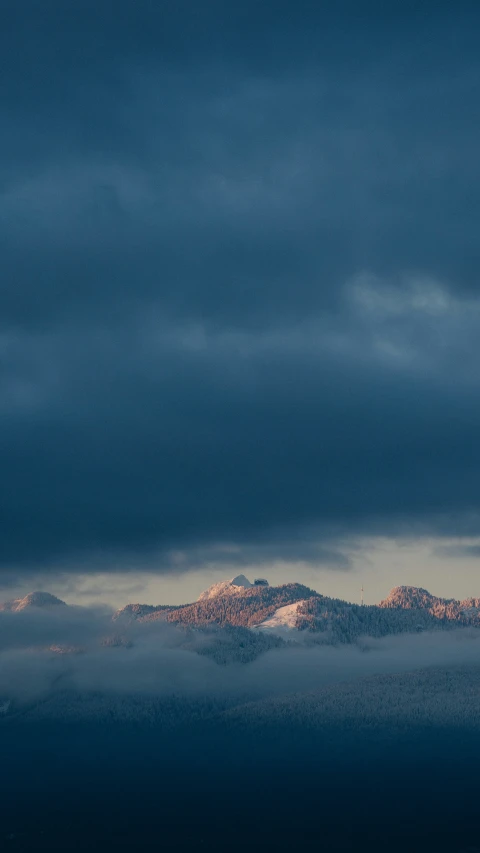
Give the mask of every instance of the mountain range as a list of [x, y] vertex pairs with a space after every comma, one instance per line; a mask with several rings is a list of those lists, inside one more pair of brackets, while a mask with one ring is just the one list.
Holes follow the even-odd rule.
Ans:
[[242, 574], [232, 579], [215, 584], [201, 594], [196, 602], [179, 606], [130, 604], [114, 613], [114, 620], [123, 622], [135, 619], [142, 623], [163, 620], [177, 625], [235, 627], [242, 627], [277, 635], [292, 641], [298, 640], [304, 635], [319, 642], [331, 644], [354, 642], [360, 636], [382, 637], [391, 634], [429, 630], [444, 630], [456, 627], [480, 627], [480, 597], [462, 600], [446, 599], [433, 595], [424, 589], [411, 586], [400, 586], [393, 588], [387, 597], [376, 605], [360, 605], [323, 595], [299, 583], [290, 583], [279, 586], [269, 586], [265, 580], [252, 583]]
[[49, 593], [36, 592], [0, 605], [0, 626], [5, 639], [0, 657], [0, 722], [52, 720], [142, 722], [161, 724], [163, 730], [213, 721], [216, 726], [241, 729], [271, 723], [281, 727], [287, 719], [304, 729], [340, 721], [350, 726], [408, 720], [448, 719], [456, 725], [464, 719], [476, 728], [480, 666], [475, 640], [480, 623], [480, 599], [443, 599], [415, 586], [398, 586], [376, 605], [360, 605], [323, 595], [297, 582], [271, 587], [263, 578], [258, 584], [241, 575], [209, 587], [196, 602], [173, 606], [131, 603], [112, 614], [69, 605]]
[[[130, 603], [113, 613], [112, 620], [118, 630], [134, 622], [143, 624], [161, 621], [175, 625], [198, 629], [247, 628], [254, 632], [276, 635], [293, 643], [306, 637], [311, 641], [332, 644], [355, 642], [361, 636], [383, 637], [392, 634], [415, 632], [426, 630], [447, 630], [457, 627], [480, 627], [480, 597], [461, 600], [440, 598], [421, 588], [410, 586], [398, 586], [392, 589], [387, 597], [375, 605], [354, 604], [341, 599], [326, 596], [306, 586], [294, 582], [271, 587], [266, 580], [251, 582], [242, 574], [231, 579], [217, 583], [201, 593], [197, 601], [180, 605], [157, 605]], [[66, 603], [46, 592], [32, 592], [24, 597], [0, 604], [0, 612], [19, 612], [31, 609], [54, 610], [67, 607]]]

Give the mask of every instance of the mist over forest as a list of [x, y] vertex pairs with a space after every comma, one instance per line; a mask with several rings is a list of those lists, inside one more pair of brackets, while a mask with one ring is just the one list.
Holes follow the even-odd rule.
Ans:
[[[129, 605], [121, 610], [67, 605], [43, 592], [6, 604], [0, 610], [0, 734], [3, 772], [1, 782], [5, 850], [130, 849], [132, 844], [151, 845], [161, 828], [162, 843], [183, 849], [203, 842], [220, 853], [226, 840], [234, 851], [252, 843], [287, 850], [301, 837], [334, 849], [402, 849], [414, 839], [427, 850], [463, 850], [477, 832], [469, 818], [475, 791], [475, 766], [480, 754], [480, 635], [475, 608], [436, 598], [423, 590], [400, 588], [366, 617], [365, 625], [381, 625], [380, 636], [360, 635], [344, 615], [357, 606], [310, 591], [320, 625], [305, 627], [301, 604], [306, 588], [295, 584], [251, 592], [233, 579], [199, 597], [207, 609], [157, 607]], [[438, 828], [435, 815], [447, 792], [452, 818], [448, 831]], [[273, 630], [264, 605], [273, 601], [278, 605]], [[420, 631], [419, 621], [432, 619], [435, 611], [436, 627]], [[227, 620], [205, 622], [205, 614], [230, 614]], [[235, 624], [244, 608], [251, 627]], [[329, 629], [339, 619], [345, 628], [343, 635]], [[288, 628], [281, 622], [286, 608]], [[470, 622], [457, 628], [459, 618]], [[299, 627], [291, 626], [296, 613]]]

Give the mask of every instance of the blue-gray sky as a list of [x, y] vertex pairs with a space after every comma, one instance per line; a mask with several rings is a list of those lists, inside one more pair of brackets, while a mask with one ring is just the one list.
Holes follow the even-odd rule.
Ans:
[[0, 467], [1, 473], [0, 584], [15, 587], [29, 576], [152, 569], [158, 574], [236, 565], [325, 566], [346, 573], [359, 539], [429, 539], [441, 574], [446, 560], [471, 565], [480, 528], [480, 428], [479, 159], [480, 64], [477, 33], [480, 16], [474, 3], [277, 2], [273, 5], [184, 0], [65, 3], [61, 0], [4, 0], [0, 30]]

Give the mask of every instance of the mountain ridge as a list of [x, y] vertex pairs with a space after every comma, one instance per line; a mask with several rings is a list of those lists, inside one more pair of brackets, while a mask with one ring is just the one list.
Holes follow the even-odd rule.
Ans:
[[[188, 696], [204, 691], [204, 677], [210, 685], [252, 685], [253, 696], [265, 686], [263, 673], [275, 673], [285, 660], [291, 684], [297, 671], [301, 681], [303, 668], [299, 663], [315, 664], [314, 683], [321, 674], [321, 661], [326, 661], [326, 672], [333, 671], [335, 679], [349, 680], [351, 667], [386, 666], [379, 650], [391, 647], [376, 641], [398, 635], [480, 628], [479, 599], [441, 599], [420, 587], [396, 587], [377, 605], [361, 605], [326, 596], [297, 582], [275, 586], [250, 584], [232, 591], [227, 580], [225, 590], [184, 605], [161, 605], [129, 604], [115, 613], [89, 613], [87, 608], [72, 607], [47, 593], [33, 593], [0, 606], [0, 618], [10, 631], [18, 616], [18, 647], [33, 655], [32, 666], [43, 670], [46, 683], [29, 697], [30, 683], [18, 694], [15, 670], [12, 689], [0, 691], [0, 714], [2, 722], [32, 715], [36, 718], [81, 719], [158, 719], [171, 716], [168, 704], [150, 697], [160, 693]], [[388, 701], [369, 699], [370, 682], [348, 694], [344, 704], [342, 688], [333, 688], [318, 699], [303, 698], [297, 712], [296, 700], [287, 700], [286, 713], [303, 721], [322, 716], [317, 710], [331, 694], [331, 706], [346, 706], [338, 713], [347, 719], [354, 708], [363, 708], [359, 718], [368, 716], [380, 722], [395, 718], [397, 698], [413, 684], [412, 708], [428, 680], [414, 677], [402, 683], [394, 673], [394, 688]], [[406, 636], [400, 643], [410, 667], [417, 667], [423, 648], [423, 663], [430, 660], [427, 650], [437, 648], [455, 663], [457, 642], [450, 643], [446, 636], [433, 644], [430, 636], [419, 642]], [[472, 631], [462, 634], [469, 649], [461, 651], [468, 662], [476, 651]], [[434, 719], [436, 701], [441, 707], [447, 686], [441, 676], [441, 688], [428, 712]], [[453, 721], [467, 714], [464, 705], [453, 702], [450, 716]], [[90, 666], [95, 674], [89, 689], [80, 690]], [[476, 672], [465, 680], [477, 701]], [[282, 722], [282, 704], [272, 707], [272, 716]], [[387, 676], [375, 683], [380, 691], [389, 683]], [[346, 659], [337, 650], [350, 645]], [[49, 614], [55, 609], [62, 609], [61, 619]], [[228, 673], [220, 673], [216, 667], [230, 668]], [[263, 715], [261, 703], [254, 712]], [[35, 611], [30, 624], [27, 613]], [[340, 666], [341, 660], [347, 660], [348, 666]]]
[[60, 606], [67, 606], [65, 602], [53, 595], [47, 592], [35, 591], [28, 594], [24, 597], [0, 603], [0, 611], [17, 612], [31, 608], [48, 608]]
[[[465, 627], [480, 627], [480, 598], [470, 598], [462, 600], [442, 598], [421, 587], [406, 585], [394, 587], [378, 604], [362, 605], [324, 595], [300, 583], [293, 582], [277, 586], [251, 583], [243, 574], [212, 585], [195, 602], [177, 605], [130, 603], [113, 613], [112, 619], [122, 630], [135, 623], [139, 625], [160, 621], [184, 628], [209, 628], [254, 629], [284, 635], [286, 630], [289, 639], [308, 637], [313, 641], [332, 644], [355, 642], [361, 636], [383, 637], [392, 634]], [[48, 613], [54, 607], [70, 607], [51, 593], [37, 591], [20, 598], [0, 604], [0, 611], [15, 613], [36, 608]]]

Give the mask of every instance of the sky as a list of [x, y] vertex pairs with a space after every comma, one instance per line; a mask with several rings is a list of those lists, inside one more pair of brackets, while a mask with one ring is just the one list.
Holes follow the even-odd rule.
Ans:
[[477, 595], [480, 542], [479, 250], [477, 221], [480, 208], [478, 11], [474, 3], [283, 2], [274, 4], [139, 0], [72, 4], [57, 0], [5, 0], [2, 8], [0, 109], [0, 598], [41, 587], [77, 602], [190, 600], [212, 581], [243, 572], [279, 583], [294, 579], [355, 601], [363, 582], [368, 602], [381, 599], [394, 584], [413, 583], [444, 595]]

